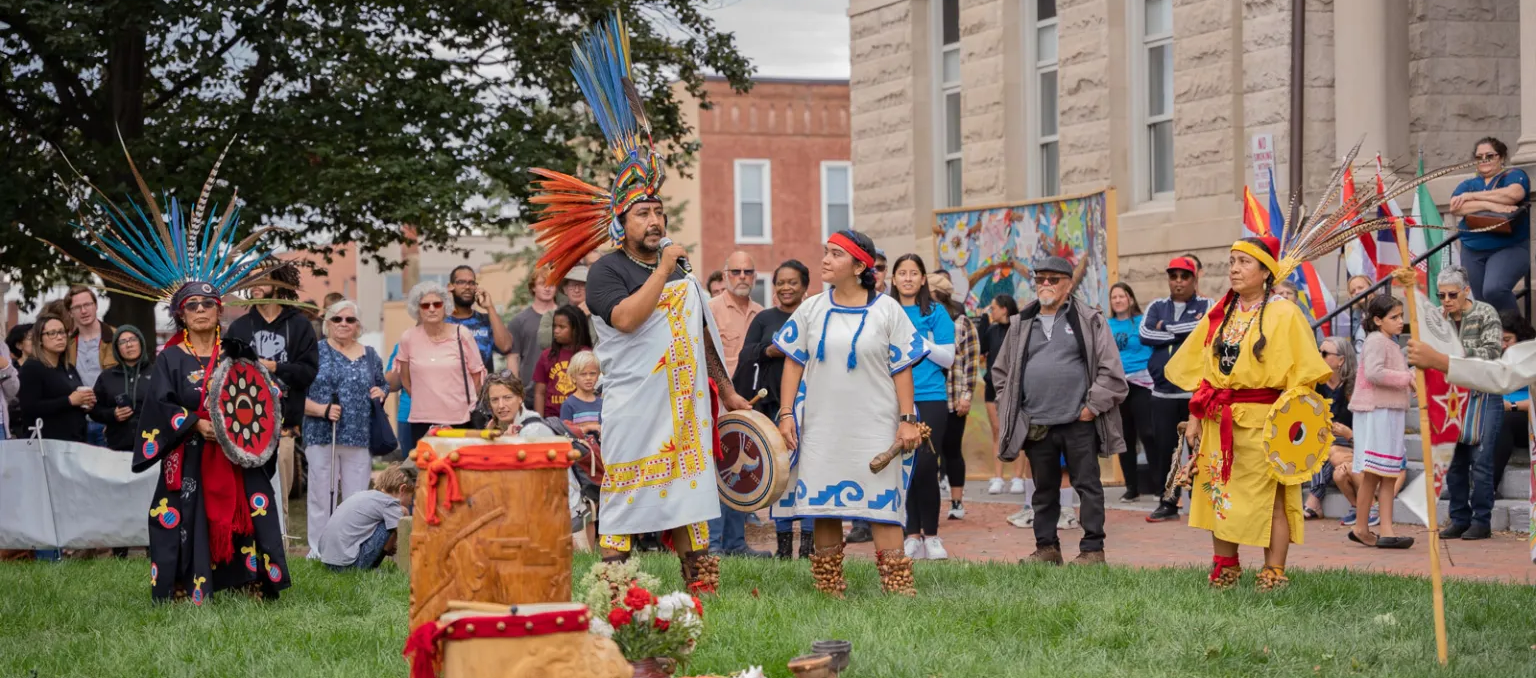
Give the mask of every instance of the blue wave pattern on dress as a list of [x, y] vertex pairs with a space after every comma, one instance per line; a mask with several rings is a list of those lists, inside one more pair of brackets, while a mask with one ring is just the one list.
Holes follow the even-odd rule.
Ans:
[[861, 485], [853, 480], [845, 480], [826, 487], [817, 495], [809, 500], [809, 506], [825, 506], [830, 503], [836, 507], [843, 508], [847, 506], [847, 502], [854, 502], [862, 500], [865, 494]]

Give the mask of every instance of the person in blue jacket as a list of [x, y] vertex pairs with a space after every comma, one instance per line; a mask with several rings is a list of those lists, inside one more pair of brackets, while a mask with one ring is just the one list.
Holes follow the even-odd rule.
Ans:
[[1150, 457], [1154, 445], [1151, 400], [1152, 378], [1146, 368], [1153, 349], [1141, 342], [1140, 329], [1143, 313], [1132, 288], [1124, 282], [1117, 282], [1111, 287], [1109, 325], [1118, 350], [1128, 385], [1128, 397], [1119, 405], [1127, 452], [1118, 455], [1126, 489], [1121, 498], [1121, 502], [1136, 502], [1140, 494], [1136, 444], [1140, 441]]

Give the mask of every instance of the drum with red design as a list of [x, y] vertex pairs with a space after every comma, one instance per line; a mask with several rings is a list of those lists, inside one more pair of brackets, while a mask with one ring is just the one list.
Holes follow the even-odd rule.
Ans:
[[236, 465], [247, 468], [259, 467], [271, 459], [278, 446], [281, 426], [280, 391], [273, 376], [260, 363], [243, 358], [222, 360], [210, 379], [206, 405], [216, 437], [227, 458]]
[[790, 470], [790, 453], [776, 426], [764, 415], [752, 410], [742, 410], [724, 414], [719, 419], [719, 430], [722, 449], [717, 468], [717, 485], [721, 501], [735, 510], [749, 512], [760, 510], [778, 499], [786, 489]]

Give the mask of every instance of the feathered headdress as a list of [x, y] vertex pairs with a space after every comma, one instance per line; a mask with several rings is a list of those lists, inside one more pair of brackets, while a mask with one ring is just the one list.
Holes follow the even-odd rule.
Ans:
[[[1393, 229], [1396, 220], [1403, 218], [1378, 210], [1397, 197], [1413, 191], [1423, 184], [1468, 168], [1475, 163], [1470, 162], [1444, 167], [1407, 180], [1398, 180], [1383, 192], [1361, 191], [1330, 212], [1330, 207], [1341, 193], [1343, 173], [1352, 165], [1363, 140], [1351, 148], [1328, 182], [1326, 191], [1316, 203], [1310, 215], [1286, 224], [1278, 235], [1278, 249], [1273, 257], [1255, 256], [1270, 269], [1277, 281], [1287, 279], [1301, 264], [1337, 250], [1364, 233]], [[1295, 190], [1291, 200], [1291, 213], [1296, 213], [1296, 207], [1300, 200], [1300, 192]]]
[[537, 265], [551, 267], [551, 281], [558, 281], [586, 255], [607, 240], [617, 243], [624, 235], [617, 218], [637, 202], [654, 201], [665, 179], [664, 158], [655, 152], [648, 120], [632, 77], [628, 31], [619, 14], [615, 11], [607, 20], [591, 28], [573, 47], [572, 71], [618, 165], [611, 190], [605, 191], [567, 174], [537, 167], [530, 170], [542, 179], [533, 182], [537, 192], [529, 201], [542, 207], [539, 221], [531, 225], [545, 251]]
[[134, 163], [124, 143], [124, 153], [148, 214], [138, 202], [129, 197], [130, 212], [123, 209], [75, 169], [75, 173], [94, 191], [94, 202], [107, 219], [94, 226], [81, 214], [70, 224], [79, 240], [111, 267], [84, 262], [49, 241], [42, 241], [103, 280], [108, 291], [153, 301], [170, 301], [174, 310], [189, 296], [211, 296], [217, 298], [258, 285], [283, 285], [267, 277], [272, 269], [283, 264], [272, 257], [269, 237], [278, 227], [261, 228], [236, 243], [240, 212], [233, 197], [220, 215], [216, 204], [209, 210], [208, 202], [219, 168], [233, 141], [219, 155], [189, 216], [178, 199], [169, 198], [169, 212], [162, 210]]

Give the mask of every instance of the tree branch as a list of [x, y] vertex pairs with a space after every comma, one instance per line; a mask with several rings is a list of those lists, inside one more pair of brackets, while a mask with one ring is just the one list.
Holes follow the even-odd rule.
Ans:
[[[200, 67], [194, 67], [193, 71], [162, 93], [157, 95], [154, 101], [146, 107], [146, 113], [152, 113], [187, 90], [200, 85], [211, 74], [219, 70], [220, 65], [216, 63], [205, 63]], [[198, 61], [202, 62], [216, 61], [246, 37], [246, 33], [251, 24], [243, 23], [235, 31], [231, 37], [212, 53]], [[279, 5], [275, 3], [260, 15], [264, 18], [269, 18]], [[285, 9], [287, 3], [281, 3]]]
[[0, 15], [0, 21], [10, 26], [12, 34], [24, 41], [41, 60], [59, 96], [62, 110], [72, 121], [81, 126], [85, 125], [86, 117], [81, 109], [80, 102], [89, 100], [87, 88], [75, 72], [66, 67], [57, 54], [42, 49], [45, 45], [34, 28], [18, 15], [3, 11]]

